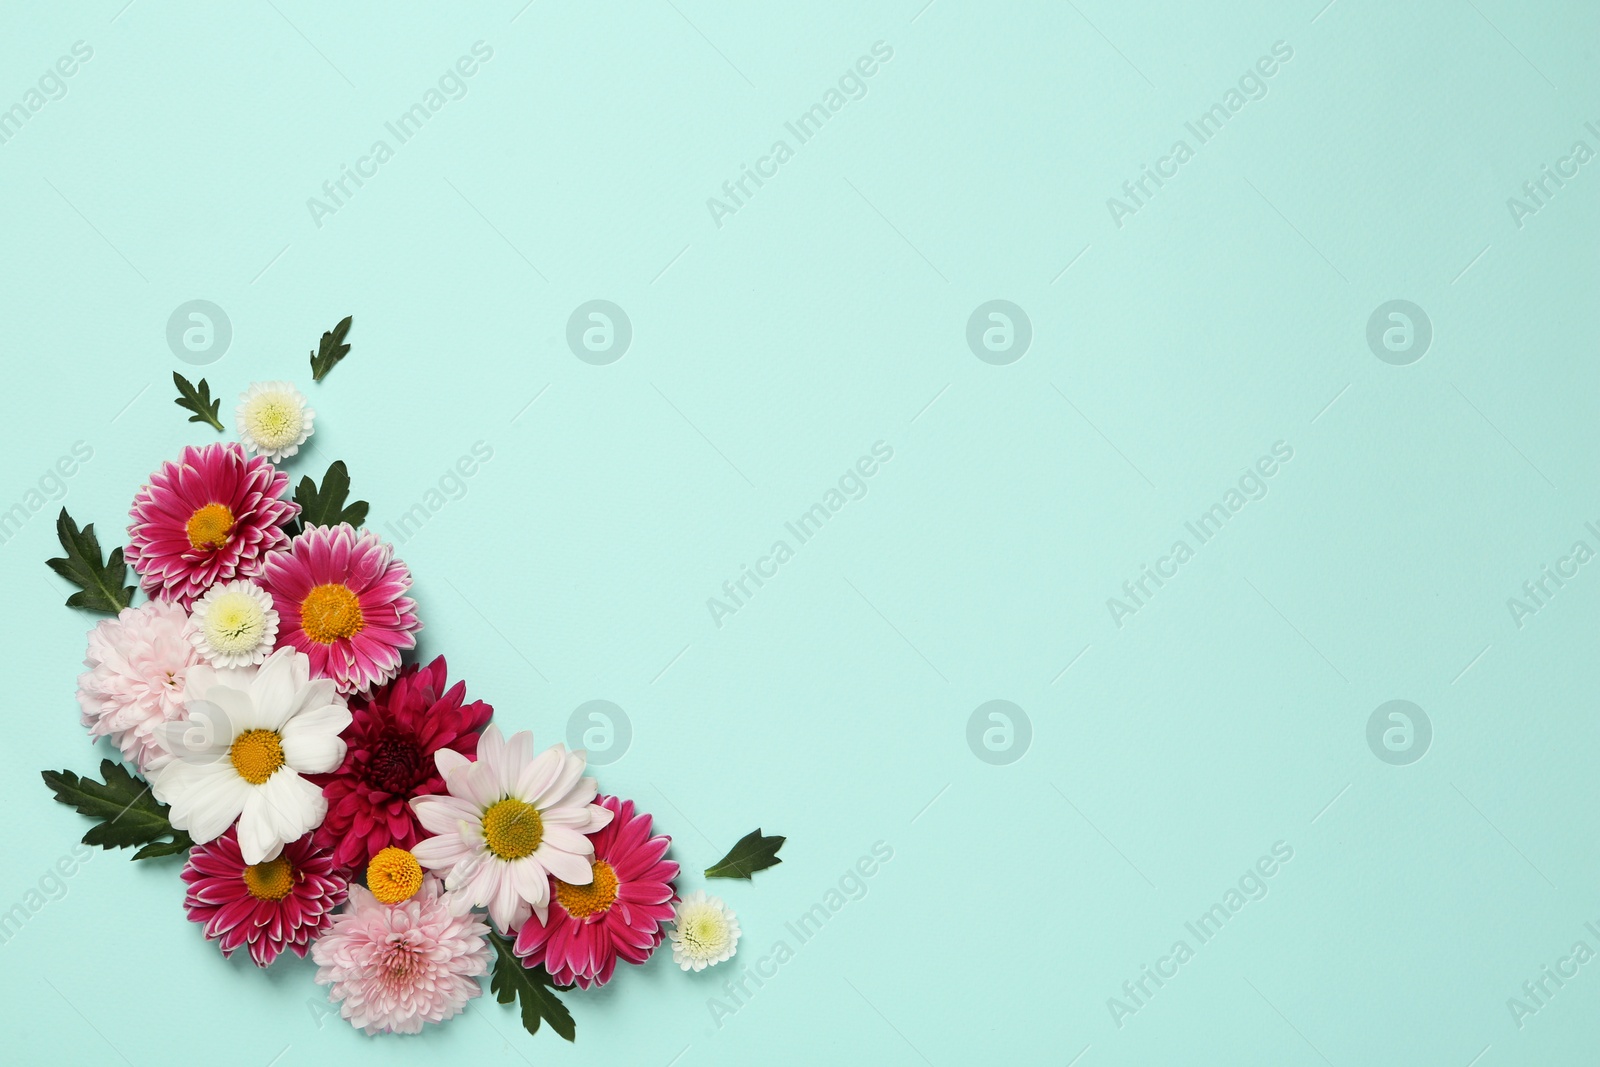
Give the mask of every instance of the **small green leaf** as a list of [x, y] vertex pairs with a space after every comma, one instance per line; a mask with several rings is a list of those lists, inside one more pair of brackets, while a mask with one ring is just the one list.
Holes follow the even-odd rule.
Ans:
[[314, 381], [321, 381], [331, 368], [344, 358], [351, 346], [343, 342], [352, 324], [352, 316], [347, 316], [330, 331], [324, 332], [320, 340], [318, 351], [312, 354], [310, 358]]
[[776, 865], [782, 862], [776, 855], [787, 838], [780, 836], [763, 836], [761, 830], [757, 829], [741, 838], [725, 857], [703, 872], [706, 878], [742, 878], [751, 881], [753, 873]]
[[119, 763], [106, 758], [101, 765], [102, 782], [67, 771], [40, 773], [58, 801], [73, 807], [80, 813], [99, 820], [83, 837], [83, 843], [107, 849], [143, 845], [134, 856], [136, 860], [183, 853], [194, 845], [188, 833], [172, 828], [168, 816], [168, 807], [155, 799], [148, 784], [137, 778]]
[[63, 507], [57, 519], [57, 535], [66, 555], [48, 560], [47, 565], [59, 576], [80, 587], [81, 591], [73, 594], [66, 601], [67, 606], [114, 615], [130, 605], [134, 590], [133, 586], [125, 586], [126, 568], [121, 547], [114, 548], [105, 562], [101, 563], [101, 551], [92, 522], [81, 530]]
[[520, 1000], [521, 1023], [530, 1034], [537, 1034], [542, 1020], [547, 1021], [557, 1034], [570, 1042], [575, 1039], [575, 1024], [568, 1010], [554, 993], [559, 988], [542, 966], [525, 967], [512, 950], [511, 943], [491, 929], [489, 939], [495, 948], [496, 958], [491, 975], [491, 990], [502, 1005]]
[[300, 529], [310, 526], [330, 526], [345, 522], [356, 528], [361, 526], [368, 512], [368, 502], [359, 500], [346, 505], [350, 490], [350, 478], [344, 461], [334, 461], [325, 474], [320, 487], [308, 476], [303, 477], [295, 491], [294, 500], [301, 508]]
[[220, 401], [211, 399], [208, 382], [202, 377], [197, 386], [192, 384], [179, 373], [173, 372], [174, 382], [180, 394], [173, 403], [193, 413], [187, 421], [208, 423], [220, 432], [225, 428], [218, 417]]

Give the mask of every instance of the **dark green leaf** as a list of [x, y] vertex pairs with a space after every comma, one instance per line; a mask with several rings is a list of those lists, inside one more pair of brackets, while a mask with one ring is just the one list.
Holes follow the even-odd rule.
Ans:
[[782, 862], [776, 855], [787, 838], [780, 836], [763, 836], [761, 830], [757, 829], [741, 838], [725, 857], [704, 872], [706, 878], [742, 878], [751, 881], [753, 873], [776, 865]]
[[344, 358], [350, 348], [349, 344], [343, 343], [352, 323], [352, 316], [347, 316], [330, 331], [324, 332], [320, 340], [318, 351], [310, 356], [314, 381], [321, 381], [331, 368]]
[[208, 382], [202, 377], [197, 386], [192, 384], [179, 373], [173, 372], [174, 382], [180, 394], [173, 402], [180, 407], [193, 412], [188, 421], [208, 423], [220, 432], [225, 428], [218, 417], [220, 401], [211, 399]]
[[66, 601], [67, 606], [114, 615], [130, 604], [134, 591], [133, 586], [125, 586], [126, 568], [121, 547], [114, 548], [105, 562], [101, 562], [101, 551], [92, 523], [80, 530], [63, 507], [57, 521], [58, 538], [67, 555], [47, 560], [47, 565], [59, 576], [80, 587], [81, 591], [73, 594]]
[[83, 843], [108, 849], [144, 845], [134, 856], [135, 860], [184, 853], [194, 844], [186, 831], [173, 829], [168, 818], [168, 807], [155, 799], [148, 784], [137, 778], [122, 765], [106, 758], [101, 765], [102, 782], [67, 771], [40, 773], [57, 800], [98, 821], [83, 837]]
[[527, 969], [515, 955], [510, 942], [491, 929], [489, 938], [495, 948], [496, 958], [491, 975], [491, 990], [502, 1005], [520, 1001], [521, 1022], [530, 1034], [537, 1033], [541, 1020], [546, 1021], [557, 1034], [570, 1042], [575, 1039], [575, 1024], [568, 1010], [555, 995], [556, 985], [541, 965]]
[[308, 475], [302, 478], [295, 491], [294, 500], [301, 508], [300, 527], [313, 526], [330, 526], [345, 522], [356, 528], [361, 526], [368, 512], [369, 504], [365, 501], [356, 501], [346, 505], [350, 490], [350, 478], [344, 461], [336, 461], [331, 464], [319, 488]]

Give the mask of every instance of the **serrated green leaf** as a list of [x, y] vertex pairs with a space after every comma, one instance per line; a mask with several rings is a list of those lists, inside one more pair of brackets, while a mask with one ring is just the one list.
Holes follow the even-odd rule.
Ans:
[[541, 965], [527, 969], [515, 955], [510, 942], [491, 929], [489, 938], [496, 952], [490, 987], [501, 1005], [519, 1001], [522, 1024], [530, 1034], [536, 1034], [542, 1021], [546, 1021], [557, 1034], [570, 1042], [575, 1040], [575, 1024], [568, 1010], [555, 994], [557, 986]]
[[187, 421], [208, 423], [220, 432], [224, 427], [218, 416], [221, 401], [211, 399], [208, 382], [203, 377], [199, 382], [197, 387], [177, 372], [173, 372], [174, 383], [180, 394], [173, 403], [193, 413]]
[[355, 528], [362, 526], [369, 509], [368, 502], [359, 500], [346, 505], [350, 490], [350, 478], [344, 461], [334, 461], [324, 476], [320, 487], [308, 476], [303, 477], [295, 490], [294, 501], [302, 508], [299, 520], [301, 530], [307, 526], [331, 526], [345, 521]]
[[133, 858], [137, 860], [186, 852], [194, 844], [187, 832], [172, 828], [168, 816], [168, 807], [155, 799], [148, 784], [136, 777], [121, 764], [106, 758], [101, 765], [102, 782], [64, 770], [40, 772], [57, 801], [72, 807], [80, 813], [99, 820], [82, 838], [83, 843], [108, 849], [142, 845]]
[[105, 562], [101, 562], [101, 551], [92, 522], [81, 530], [63, 507], [57, 519], [57, 535], [66, 555], [47, 560], [47, 565], [59, 576], [80, 587], [81, 591], [73, 594], [66, 601], [67, 606], [114, 615], [131, 603], [134, 587], [124, 585], [127, 571], [121, 547], [114, 548]]
[[780, 836], [763, 836], [761, 830], [757, 829], [739, 840], [726, 856], [704, 872], [706, 878], [741, 878], [751, 881], [753, 873], [776, 865], [782, 862], [776, 855], [787, 838]]
[[344, 358], [351, 346], [343, 342], [351, 327], [353, 316], [347, 316], [330, 331], [324, 332], [320, 340], [318, 351], [312, 354], [310, 358], [314, 381], [321, 381], [331, 368]]

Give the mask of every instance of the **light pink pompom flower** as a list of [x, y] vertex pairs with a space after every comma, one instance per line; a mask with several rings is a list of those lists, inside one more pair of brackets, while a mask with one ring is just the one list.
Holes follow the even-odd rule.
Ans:
[[153, 598], [176, 601], [186, 608], [213, 584], [239, 577], [252, 577], [261, 571], [263, 556], [285, 544], [287, 535], [281, 526], [299, 514], [300, 506], [282, 498], [289, 478], [264, 457], [248, 457], [237, 443], [217, 443], [201, 447], [186, 446], [177, 463], [166, 462], [137, 494], [132, 509], [126, 560], [139, 573], [142, 587]]
[[176, 604], [150, 600], [141, 606], [125, 608], [114, 618], [101, 621], [90, 632], [84, 664], [90, 669], [79, 676], [77, 697], [84, 722], [93, 737], [108, 736], [143, 775], [165, 760], [166, 751], [155, 731], [159, 725], [182, 718], [186, 679], [190, 668], [202, 662], [188, 635], [187, 613]]
[[490, 956], [486, 926], [471, 916], [454, 916], [436, 878], [428, 877], [416, 895], [396, 905], [383, 905], [364, 886], [351, 885], [349, 905], [312, 947], [313, 960], [319, 965], [315, 981], [330, 988], [329, 1001], [339, 1004], [341, 1016], [367, 1033], [420, 1033], [424, 1022], [439, 1023], [461, 1013], [467, 1002], [483, 993], [477, 977], [487, 973]]
[[279, 619], [279, 646], [290, 645], [309, 656], [314, 675], [332, 679], [342, 693], [353, 694], [390, 681], [399, 672], [402, 651], [414, 648], [420, 625], [413, 600], [405, 594], [412, 582], [409, 570], [375, 534], [342, 523], [331, 527], [310, 526], [292, 540], [286, 551], [273, 554], [267, 561], [261, 583], [272, 596]]

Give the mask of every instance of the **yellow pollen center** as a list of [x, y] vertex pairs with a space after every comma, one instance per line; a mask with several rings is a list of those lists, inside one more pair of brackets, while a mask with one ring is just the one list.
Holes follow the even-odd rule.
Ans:
[[236, 518], [226, 505], [219, 503], [210, 503], [196, 510], [187, 521], [186, 531], [189, 542], [195, 550], [222, 547], [228, 543]]
[[593, 865], [592, 883], [585, 885], [572, 885], [557, 879], [555, 889], [557, 901], [570, 916], [581, 920], [605, 911], [616, 901], [618, 893], [618, 879], [612, 867], [604, 861], [596, 861]]
[[285, 765], [285, 757], [278, 734], [272, 730], [256, 729], [241, 734], [232, 743], [229, 753], [230, 759], [239, 776], [254, 785], [261, 785]]
[[286, 858], [281, 855], [273, 859], [246, 867], [243, 878], [250, 894], [257, 899], [276, 901], [285, 898], [293, 888], [294, 872]]
[[313, 587], [301, 605], [301, 628], [310, 640], [330, 645], [337, 639], [350, 637], [362, 630], [364, 619], [357, 595], [345, 585], [338, 583], [328, 583]]
[[370, 861], [367, 871], [367, 886], [377, 900], [385, 904], [397, 904], [409, 899], [421, 888], [423, 877], [422, 867], [412, 853], [400, 848], [391, 846], [383, 849]]
[[530, 804], [513, 798], [499, 800], [484, 811], [482, 823], [485, 842], [491, 853], [501, 860], [515, 860], [530, 855], [538, 848], [543, 836], [542, 818], [538, 810]]

